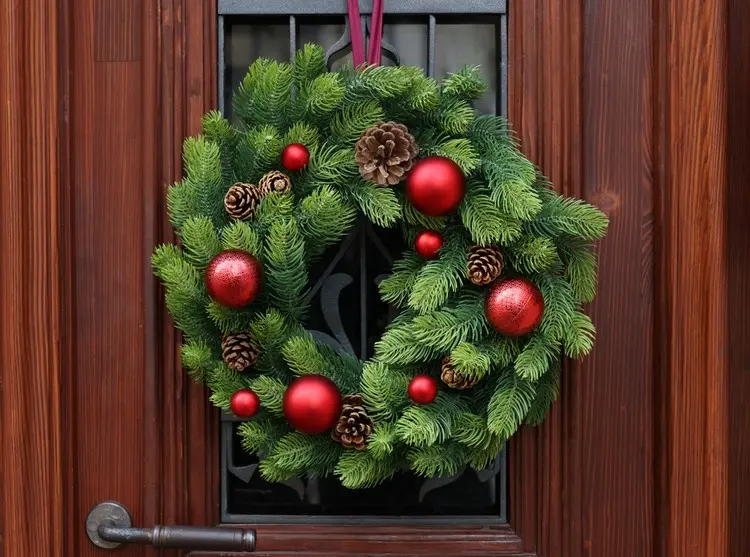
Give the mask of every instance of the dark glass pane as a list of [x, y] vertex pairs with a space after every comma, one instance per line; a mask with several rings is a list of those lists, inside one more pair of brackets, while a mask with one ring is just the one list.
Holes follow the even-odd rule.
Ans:
[[[408, 473], [398, 473], [393, 480], [373, 489], [352, 491], [342, 488], [335, 478], [312, 480], [294, 478], [284, 484], [270, 484], [262, 480], [257, 470], [257, 460], [242, 450], [233, 418], [226, 416], [222, 424], [222, 521], [235, 523], [325, 520], [335, 516], [338, 523], [350, 517], [357, 520], [386, 520], [390, 517], [408, 517], [412, 520], [505, 521], [506, 478], [503, 454], [489, 470], [477, 473], [470, 469], [451, 478], [423, 479]], [[319, 340], [364, 359], [372, 355], [373, 346], [394, 314], [393, 309], [379, 300], [376, 283], [389, 272], [392, 260], [400, 256], [404, 247], [400, 232], [381, 229], [361, 220], [347, 240], [329, 249], [310, 273], [310, 282], [313, 286], [309, 319], [306, 325]], [[251, 63], [259, 56], [289, 60], [291, 32], [298, 48], [309, 41], [329, 48], [340, 42], [346, 29], [342, 15], [312, 14], [292, 17], [234, 16], [223, 18], [225, 77], [221, 86], [225, 113], [231, 116], [231, 93], [240, 83]], [[502, 57], [500, 34], [501, 17], [459, 16], [440, 15], [436, 17], [434, 59], [435, 77], [439, 79], [467, 64], [479, 64], [490, 84], [489, 91], [476, 105], [481, 112], [498, 111]], [[384, 22], [383, 50], [395, 52], [397, 56], [383, 54], [383, 64], [395, 64], [394, 57], [403, 65], [429, 66], [429, 14], [386, 15]], [[344, 47], [328, 62], [333, 70], [351, 62], [351, 47]]]

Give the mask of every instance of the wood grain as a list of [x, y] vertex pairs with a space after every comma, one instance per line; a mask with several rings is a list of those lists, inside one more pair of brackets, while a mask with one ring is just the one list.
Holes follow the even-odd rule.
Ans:
[[750, 189], [747, 184], [750, 173], [750, 73], [750, 37], [747, 32], [750, 22], [750, 4], [741, 0], [730, 0], [729, 5], [728, 112], [728, 188], [727, 192], [728, 228], [728, 272], [730, 387], [731, 426], [730, 433], [730, 524], [730, 557], [744, 557], [750, 554], [750, 507], [747, 502], [750, 489], [750, 402], [750, 235], [747, 230], [750, 219]]
[[660, 496], [665, 503], [663, 554], [676, 557], [723, 556], [729, 552], [728, 481], [729, 435], [726, 200], [727, 114], [726, 109], [727, 5], [725, 1], [707, 2], [688, 0], [681, 2], [661, 2], [659, 16], [670, 34], [660, 44], [661, 71], [658, 90], [664, 119], [659, 131], [663, 145], [657, 191], [664, 221], [661, 227], [658, 296], [661, 312], [660, 328], [667, 333], [659, 345], [657, 367], [666, 372], [662, 397], [666, 410], [666, 437], [661, 445], [662, 466], [666, 469]]
[[63, 465], [64, 361], [62, 321], [67, 300], [60, 281], [68, 269], [59, 256], [62, 243], [61, 210], [65, 193], [62, 188], [58, 144], [62, 129], [61, 99], [63, 95], [58, 74], [58, 35], [57, 2], [52, 0], [31, 0], [22, 3], [4, 2], [0, 8], [0, 205], [2, 271], [0, 286], [0, 353], [2, 422], [2, 538], [5, 555], [45, 555], [62, 557], [65, 543]]

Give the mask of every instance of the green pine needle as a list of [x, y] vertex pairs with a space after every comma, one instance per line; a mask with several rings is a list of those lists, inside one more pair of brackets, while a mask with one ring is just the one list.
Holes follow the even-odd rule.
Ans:
[[514, 269], [520, 272], [531, 274], [547, 271], [554, 267], [559, 258], [555, 244], [550, 238], [542, 237], [527, 236], [511, 247], [506, 253]]
[[341, 142], [349, 144], [355, 143], [362, 136], [363, 132], [378, 122], [383, 120], [385, 116], [383, 109], [377, 101], [373, 100], [364, 100], [348, 106], [344, 106], [343, 110], [339, 112], [335, 115], [331, 124], [331, 131]]
[[283, 422], [275, 421], [267, 417], [263, 417], [255, 420], [243, 422], [238, 426], [238, 433], [243, 449], [250, 453], [260, 454], [263, 458], [272, 448], [284, 434], [288, 433], [288, 426]]
[[438, 112], [438, 124], [442, 130], [452, 135], [462, 135], [467, 133], [474, 119], [474, 110], [468, 102], [460, 99], [452, 99], [443, 103]]
[[394, 225], [401, 216], [401, 207], [395, 194], [392, 188], [387, 188], [379, 187], [374, 184], [359, 180], [350, 185], [349, 193], [354, 199], [363, 213], [375, 224], [382, 227], [390, 227]]
[[342, 486], [351, 489], [361, 489], [374, 487], [390, 479], [396, 471], [396, 459], [392, 454], [385, 458], [380, 458], [370, 451], [343, 451], [335, 468], [334, 474], [340, 479]]
[[395, 424], [387, 422], [378, 422], [371, 435], [367, 440], [367, 449], [376, 459], [384, 459], [393, 453], [398, 441], [398, 437], [396, 431]]
[[560, 371], [559, 360], [551, 365], [548, 372], [542, 376], [537, 385], [535, 398], [531, 406], [525, 419], [525, 423], [534, 426], [541, 425], [545, 420], [550, 408], [558, 396], [560, 384]]
[[264, 375], [260, 375], [249, 380], [249, 387], [259, 398], [261, 402], [261, 408], [266, 412], [278, 417], [283, 417], [283, 399], [286, 389], [286, 385], [278, 380]]
[[495, 244], [506, 245], [515, 241], [522, 235], [521, 221], [516, 218], [503, 213], [488, 195], [479, 188], [471, 188], [469, 192], [459, 207], [459, 214], [463, 224], [469, 232], [473, 241], [479, 245], [491, 245]]
[[433, 445], [428, 447], [414, 448], [410, 449], [407, 455], [410, 469], [418, 476], [429, 478], [436, 477], [448, 477], [456, 475], [465, 465], [468, 450], [462, 445], [455, 443], [448, 443], [440, 445]]
[[576, 310], [569, 328], [563, 337], [563, 347], [566, 354], [573, 358], [581, 358], [589, 354], [593, 348], [596, 332], [595, 327], [589, 316]]
[[427, 447], [436, 443], [441, 443], [450, 438], [453, 420], [458, 416], [462, 409], [461, 405], [457, 403], [455, 399], [443, 393], [439, 393], [435, 401], [428, 405], [407, 407], [396, 423], [396, 433], [401, 440], [408, 445], [416, 447]]
[[515, 433], [527, 414], [536, 396], [536, 391], [534, 383], [520, 377], [510, 367], [498, 380], [495, 392], [490, 400], [488, 408], [488, 427], [490, 431], [503, 439], [508, 439]]
[[295, 53], [293, 61], [293, 74], [295, 82], [301, 85], [311, 82], [326, 71], [325, 55], [325, 51], [320, 45], [308, 43]]
[[221, 242], [224, 250], [233, 250], [231, 249], [241, 250], [257, 257], [262, 255], [261, 245], [262, 245], [257, 233], [248, 223], [240, 221], [235, 221], [221, 230]]
[[488, 90], [488, 84], [481, 74], [479, 66], [475, 65], [473, 66], [466, 66], [455, 73], [450, 74], [442, 83], [442, 90], [444, 95], [454, 96], [467, 101], [479, 100]]
[[218, 362], [210, 346], [206, 340], [200, 339], [193, 339], [184, 343], [181, 348], [181, 362], [183, 367], [188, 370], [191, 376], [198, 382], [204, 382], [207, 378]]
[[419, 313], [426, 313], [437, 309], [446, 302], [449, 296], [459, 290], [465, 278], [468, 264], [467, 259], [467, 252], [468, 246], [459, 235], [452, 235], [440, 250], [438, 259], [430, 261], [420, 269], [414, 282], [408, 300], [408, 306]]
[[198, 269], [203, 270], [207, 267], [211, 259], [221, 251], [221, 243], [212, 223], [207, 217], [194, 217], [185, 222], [181, 231], [181, 236], [186, 260]]
[[405, 305], [413, 289], [421, 270], [425, 264], [425, 260], [417, 254], [413, 252], [408, 252], [394, 262], [391, 274], [380, 282], [378, 286], [382, 300], [398, 307]]
[[520, 378], [531, 381], [536, 381], [546, 373], [552, 361], [560, 357], [560, 345], [559, 341], [554, 341], [540, 334], [535, 334], [527, 343], [516, 359], [515, 364], [515, 372]]

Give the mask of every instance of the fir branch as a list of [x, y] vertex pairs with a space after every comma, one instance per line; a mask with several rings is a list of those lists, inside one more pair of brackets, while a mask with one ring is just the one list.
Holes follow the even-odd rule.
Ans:
[[521, 352], [516, 359], [515, 364], [515, 371], [517, 375], [523, 379], [530, 381], [536, 381], [546, 373], [549, 367], [551, 362], [560, 357], [560, 342], [551, 339], [541, 334], [534, 334], [526, 344]]
[[264, 458], [275, 444], [288, 432], [288, 428], [285, 424], [266, 417], [240, 423], [238, 427], [238, 433], [242, 448], [250, 454], [257, 454], [260, 458]]
[[488, 84], [481, 74], [479, 65], [462, 67], [458, 72], [449, 74], [442, 82], [442, 91], [444, 95], [456, 97], [465, 101], [474, 101], [479, 99], [488, 91]]
[[425, 113], [436, 109], [439, 104], [439, 88], [435, 80], [423, 76], [417, 77], [413, 80], [411, 88], [407, 95], [406, 101], [409, 109]]
[[312, 436], [296, 432], [292, 432], [283, 436], [273, 447], [266, 458], [261, 463], [260, 468], [262, 477], [268, 481], [282, 481], [293, 475], [300, 475], [305, 472], [314, 472], [316, 476], [324, 476], [332, 472], [342, 450], [340, 445], [332, 441], [330, 437]]
[[502, 336], [498, 334], [494, 333], [486, 340], [486, 343], [481, 347], [486, 350], [492, 361], [493, 366], [497, 368], [505, 368], [513, 362], [522, 349], [521, 342], [518, 338]]
[[370, 99], [354, 103], [355, 104], [345, 105], [341, 111], [334, 115], [331, 125], [331, 131], [334, 137], [339, 141], [348, 145], [356, 142], [363, 135], [364, 131], [385, 118], [385, 112], [378, 102]]
[[425, 362], [438, 357], [445, 352], [439, 347], [428, 346], [416, 340], [414, 323], [409, 323], [392, 324], [375, 344], [375, 360], [380, 363], [394, 365], [407, 365], [412, 363]]
[[230, 368], [223, 362], [219, 362], [212, 371], [208, 374], [206, 382], [212, 392], [210, 398], [211, 402], [220, 409], [227, 411], [230, 409], [230, 403], [232, 395], [237, 391], [246, 387], [244, 378], [241, 374]]
[[368, 450], [363, 451], [343, 451], [335, 468], [334, 474], [339, 478], [343, 486], [350, 489], [361, 489], [373, 487], [392, 478], [396, 470], [397, 461], [394, 455], [389, 455], [384, 458], [380, 458]]
[[555, 244], [550, 238], [544, 237], [526, 236], [507, 250], [505, 254], [508, 258], [513, 268], [522, 273], [528, 274], [532, 274], [550, 270], [558, 262], [559, 258]]
[[256, 231], [247, 222], [235, 221], [229, 225], [224, 227], [221, 231], [221, 242], [224, 250], [230, 250], [234, 249], [241, 250], [257, 257], [262, 256], [261, 242]]
[[459, 214], [464, 225], [471, 235], [472, 240], [478, 245], [491, 245], [495, 244], [506, 245], [517, 240], [522, 234], [521, 222], [516, 218], [503, 213], [482, 188], [470, 186], [469, 191], [459, 207]]
[[485, 114], [476, 117], [470, 128], [469, 133], [470, 138], [480, 146], [484, 152], [492, 152], [497, 146], [518, 147], [518, 140], [512, 135], [509, 124], [504, 117], [495, 115]]
[[204, 382], [210, 373], [218, 363], [218, 359], [208, 342], [203, 339], [195, 339], [186, 341], [181, 347], [181, 364], [197, 382]]
[[181, 237], [184, 250], [185, 259], [196, 268], [202, 271], [207, 267], [211, 259], [221, 251], [221, 244], [218, 236], [210, 219], [206, 217], [194, 217], [189, 219], [185, 222], [181, 231]]
[[451, 435], [451, 428], [453, 421], [464, 409], [458, 398], [439, 392], [437, 397], [432, 404], [421, 406], [410, 406], [406, 408], [396, 422], [396, 433], [401, 440], [408, 445], [415, 447], [425, 447], [446, 441]]
[[321, 75], [326, 72], [325, 56], [325, 52], [321, 45], [306, 43], [302, 49], [297, 50], [292, 63], [294, 80], [299, 85], [303, 85], [312, 81]]
[[534, 188], [534, 167], [519, 155], [511, 155], [511, 150], [506, 150], [507, 157], [501, 157], [484, 160], [482, 167], [484, 175], [488, 182], [491, 190], [490, 196], [493, 202], [506, 214], [516, 219], [524, 221], [530, 221], [542, 210], [542, 204], [538, 194]]
[[319, 138], [319, 134], [318, 129], [305, 122], [295, 122], [289, 129], [284, 136], [283, 143], [285, 146], [293, 143], [299, 143], [306, 146], [310, 152], [318, 146]]
[[233, 95], [233, 109], [235, 114], [249, 127], [266, 124], [279, 128], [283, 128], [288, 116], [293, 78], [292, 65], [264, 58], [260, 58], [252, 63], [245, 77]]
[[[265, 275], [265, 283], [271, 299], [276, 307], [286, 314], [298, 319], [307, 311], [303, 293], [308, 279], [304, 249], [304, 241], [295, 220], [290, 218], [281, 218], [274, 221], [270, 224], [265, 247], [265, 258], [267, 271]], [[264, 201], [268, 201], [269, 195]]]
[[336, 111], [344, 97], [346, 90], [345, 85], [340, 75], [335, 73], [325, 73], [318, 76], [308, 83], [301, 84], [298, 93], [294, 111], [295, 120], [300, 120], [320, 124], [325, 124], [327, 119]]
[[473, 146], [470, 140], [466, 138], [455, 138], [436, 145], [420, 149], [420, 155], [425, 156], [440, 156], [448, 158], [454, 161], [462, 170], [464, 174], [468, 175], [478, 167], [480, 162], [479, 155]]
[[446, 477], [456, 475], [465, 466], [465, 462], [468, 451], [465, 447], [457, 443], [447, 443], [440, 445], [434, 445], [426, 447], [414, 448], [410, 449], [407, 455], [410, 469], [418, 476], [430, 478], [435, 477]]
[[265, 125], [250, 129], [246, 134], [244, 139], [255, 155], [254, 162], [253, 175], [259, 176], [277, 165], [281, 152], [285, 145], [277, 129], [269, 125]]
[[544, 299], [544, 312], [539, 331], [553, 341], [560, 341], [570, 327], [576, 310], [576, 303], [569, 283], [561, 277], [553, 275], [539, 275], [536, 280]]
[[516, 431], [531, 407], [536, 394], [535, 384], [520, 377], [509, 367], [499, 379], [495, 391], [488, 405], [488, 427], [491, 432], [506, 440], [510, 438]]
[[488, 331], [488, 327], [483, 308], [484, 299], [483, 292], [469, 291], [454, 305], [445, 307], [431, 313], [414, 317], [413, 328], [414, 337], [411, 342], [416, 341], [425, 346], [447, 353], [459, 344], [465, 341], [475, 341], [484, 337]]
[[452, 428], [452, 439], [462, 444], [472, 448], [486, 448], [492, 445], [495, 437], [489, 431], [486, 418], [469, 412], [464, 412], [458, 416]]
[[449, 296], [459, 290], [463, 283], [466, 276], [468, 263], [467, 255], [468, 245], [459, 234], [450, 234], [446, 242], [439, 252], [439, 258], [429, 262], [421, 268], [413, 285], [408, 300], [408, 305], [418, 313], [425, 313], [435, 310], [446, 302]]
[[559, 196], [554, 196], [545, 202], [544, 208], [529, 225], [530, 230], [540, 236], [556, 237], [561, 234], [565, 234], [585, 240], [593, 241], [602, 238], [606, 233], [609, 222], [606, 215], [593, 206], [580, 199], [566, 198]]
[[397, 198], [392, 188], [379, 187], [372, 183], [366, 182], [360, 179], [349, 185], [349, 192], [351, 196], [357, 203], [361, 210], [370, 221], [378, 226], [387, 227], [393, 226], [401, 216], [401, 207]]
[[413, 289], [420, 271], [425, 264], [425, 260], [417, 254], [413, 252], [405, 252], [403, 257], [394, 261], [390, 276], [382, 280], [378, 285], [381, 298], [383, 301], [399, 307], [403, 306], [407, 301]]
[[378, 423], [395, 420], [403, 408], [409, 404], [407, 393], [410, 376], [381, 362], [368, 361], [363, 365], [360, 383], [360, 390], [363, 396], [365, 405], [373, 419]]
[[350, 230], [354, 223], [356, 215], [356, 210], [352, 205], [345, 202], [340, 193], [327, 186], [322, 186], [303, 199], [299, 206], [299, 215], [298, 219], [301, 231], [305, 239], [306, 252], [311, 260], [317, 258], [331, 245], [341, 240]]
[[376, 98], [383, 99], [390, 99], [399, 97], [407, 93], [412, 84], [413, 78], [412, 70], [407, 67], [393, 66], [380, 66], [372, 65], [366, 67], [360, 71], [358, 76], [362, 86], [373, 94]]
[[384, 459], [393, 453], [398, 441], [398, 437], [396, 431], [395, 424], [388, 422], [378, 422], [367, 441], [367, 449], [376, 459]]
[[225, 334], [248, 330], [254, 318], [257, 309], [253, 305], [242, 308], [229, 308], [211, 300], [206, 307], [206, 312], [221, 333]]
[[317, 374], [326, 369], [326, 361], [322, 354], [318, 351], [318, 346], [310, 333], [292, 337], [283, 345], [282, 353], [291, 370], [297, 375]]
[[463, 342], [457, 346], [452, 350], [450, 355], [452, 364], [457, 371], [464, 375], [477, 381], [483, 378], [490, 371], [492, 364], [492, 359], [486, 347], [480, 346], [467, 342]]
[[581, 303], [591, 302], [596, 297], [597, 283], [597, 258], [592, 246], [589, 242], [567, 237], [560, 237], [558, 241], [558, 249], [565, 266], [565, 273], [577, 301]]
[[223, 201], [226, 190], [223, 180], [221, 156], [219, 146], [202, 136], [186, 138], [184, 143], [183, 154], [187, 180], [194, 192], [196, 205], [200, 215], [208, 217], [218, 228], [226, 222], [227, 218], [223, 205]]
[[427, 230], [442, 231], [445, 227], [447, 218], [443, 217], [434, 217], [426, 215], [420, 212], [407, 200], [405, 192], [400, 189], [395, 192], [403, 211], [403, 222], [409, 225], [413, 225], [421, 230]]
[[544, 422], [551, 406], [558, 397], [560, 384], [560, 370], [559, 359], [550, 365], [549, 371], [540, 378], [536, 388], [536, 395], [532, 404], [525, 418], [525, 423], [533, 426], [540, 425]]
[[331, 184], [339, 186], [348, 186], [350, 181], [357, 178], [359, 171], [355, 161], [355, 154], [352, 148], [342, 149], [333, 144], [328, 146], [322, 145], [312, 151], [308, 168], [311, 176], [317, 181], [323, 184]]
[[257, 207], [254, 218], [253, 224], [256, 229], [267, 241], [268, 232], [272, 225], [280, 219], [285, 220], [293, 220], [294, 202], [293, 196], [281, 194], [277, 192], [272, 192], [265, 196]]
[[261, 408], [272, 415], [279, 417], [283, 417], [283, 399], [286, 389], [286, 385], [280, 381], [264, 375], [260, 375], [249, 380], [249, 387], [259, 398], [261, 402]]
[[563, 347], [566, 354], [572, 358], [580, 358], [589, 354], [593, 347], [596, 333], [596, 329], [589, 316], [579, 311], [576, 311], [570, 324], [563, 337]]
[[236, 145], [237, 135], [230, 123], [218, 110], [212, 110], [205, 114], [201, 122], [204, 134], [208, 140], [218, 144], [221, 156], [222, 175], [225, 188], [229, 187], [234, 176], [232, 167], [233, 155]]
[[452, 135], [462, 135], [466, 134], [474, 118], [474, 110], [468, 102], [460, 99], [448, 99], [444, 98], [438, 111], [437, 118], [438, 124], [442, 130]]
[[167, 209], [171, 223], [175, 229], [179, 231], [188, 219], [199, 215], [198, 201], [194, 187], [187, 179], [185, 179], [170, 186], [167, 191]]
[[502, 439], [493, 434], [487, 447], [481, 447], [471, 450], [467, 458], [468, 463], [473, 470], [478, 471], [482, 471], [493, 465], [496, 460], [503, 450], [503, 443]]

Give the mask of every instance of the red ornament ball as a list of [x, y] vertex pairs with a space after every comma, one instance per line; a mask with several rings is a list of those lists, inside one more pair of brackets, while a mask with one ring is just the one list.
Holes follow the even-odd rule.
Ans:
[[441, 234], [435, 231], [427, 230], [419, 233], [416, 238], [415, 245], [416, 252], [422, 257], [428, 259], [435, 259], [439, 257], [438, 250], [443, 246], [443, 238]]
[[333, 381], [321, 375], [314, 374], [300, 377], [296, 379], [287, 387], [283, 399], [283, 409], [284, 415], [290, 425], [300, 432], [312, 435], [322, 433], [332, 428], [336, 423], [340, 415], [342, 404], [342, 399], [340, 391]]
[[218, 254], [210, 261], [205, 274], [205, 283], [210, 297], [218, 303], [226, 307], [239, 308], [246, 306], [255, 300], [261, 288], [262, 282], [262, 267], [258, 259], [246, 252], [239, 250], [227, 250]]
[[293, 143], [286, 146], [281, 153], [281, 162], [285, 169], [294, 172], [298, 171], [305, 167], [309, 163], [310, 153], [306, 146], [300, 143]]
[[541, 322], [544, 311], [544, 301], [541, 291], [530, 281], [523, 278], [509, 278], [493, 284], [486, 297], [484, 309], [487, 320], [498, 332], [506, 336], [523, 336], [535, 330]]
[[234, 415], [240, 418], [250, 418], [257, 414], [260, 407], [260, 399], [251, 389], [240, 389], [233, 394], [230, 400], [230, 409]]
[[435, 400], [438, 392], [438, 381], [429, 375], [420, 374], [413, 377], [410, 382], [408, 388], [408, 396], [417, 404], [423, 405], [431, 403]]
[[460, 204], [465, 194], [465, 177], [460, 167], [453, 161], [445, 157], [431, 156], [418, 161], [407, 175], [406, 182], [406, 192], [409, 202], [420, 212], [429, 216], [442, 216], [454, 211]]

